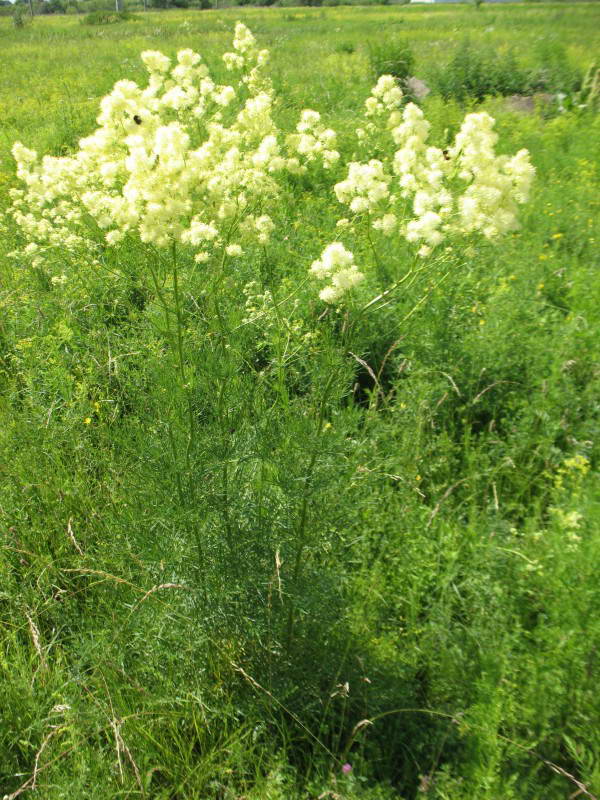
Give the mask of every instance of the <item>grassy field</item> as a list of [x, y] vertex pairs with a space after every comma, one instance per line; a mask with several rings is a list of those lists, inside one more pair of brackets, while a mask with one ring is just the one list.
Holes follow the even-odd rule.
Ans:
[[[170, 252], [129, 238], [90, 261], [57, 247], [39, 262], [9, 255], [27, 242], [8, 216], [0, 231], [0, 797], [36, 796], [48, 800], [143, 798], [155, 800], [551, 800], [600, 796], [600, 509], [598, 477], [600, 418], [599, 114], [579, 104], [580, 80], [600, 50], [600, 4], [256, 9], [151, 13], [113, 25], [85, 25], [76, 17], [40, 18], [20, 29], [0, 16], [0, 212], [18, 183], [10, 148], [17, 139], [42, 154], [67, 155], [94, 129], [100, 101], [121, 78], [145, 82], [141, 50], [200, 51], [218, 83], [228, 79], [221, 57], [240, 18], [271, 53], [275, 123], [290, 132], [303, 108], [315, 108], [338, 134], [339, 166], [288, 179], [270, 213], [276, 225], [270, 243], [250, 246], [233, 261], [198, 265], [183, 247], [174, 273]], [[530, 200], [519, 209], [521, 228], [493, 242], [474, 235], [459, 237], [401, 287], [367, 308], [370, 301], [404, 276], [412, 255], [401, 237], [372, 242], [368, 231], [352, 248], [367, 277], [347, 306], [327, 306], [307, 272], [345, 215], [332, 190], [355, 151], [354, 132], [374, 81], [375, 46], [395, 54], [401, 43], [413, 51], [413, 73], [434, 89], [422, 103], [435, 141], [447, 147], [466, 112], [485, 110], [494, 116], [502, 154], [527, 148], [537, 172]], [[563, 104], [539, 96], [534, 111], [518, 113], [502, 96], [465, 97], [456, 59], [467, 38], [472, 52], [503, 65], [502, 81], [517, 74], [525, 92], [564, 93]]]

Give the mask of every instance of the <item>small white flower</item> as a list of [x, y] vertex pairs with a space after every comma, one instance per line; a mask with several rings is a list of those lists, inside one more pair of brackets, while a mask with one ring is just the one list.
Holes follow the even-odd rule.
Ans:
[[226, 247], [226, 254], [231, 257], [240, 257], [243, 253], [242, 247], [238, 244], [231, 244]]

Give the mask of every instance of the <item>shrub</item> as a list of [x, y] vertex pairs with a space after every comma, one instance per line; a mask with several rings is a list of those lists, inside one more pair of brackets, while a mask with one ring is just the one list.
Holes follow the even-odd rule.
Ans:
[[20, 5], [16, 5], [14, 10], [13, 17], [13, 23], [16, 28], [23, 28], [25, 24], [26, 14], [24, 7]]
[[474, 49], [469, 40], [464, 40], [447, 67], [438, 68], [433, 77], [433, 84], [444, 98], [454, 98], [461, 101], [471, 98], [481, 101], [487, 95], [508, 95], [518, 93], [526, 93], [529, 89], [529, 78], [519, 66], [512, 51], [502, 55], [486, 56]]
[[46, 15], [58, 13], [65, 13], [66, 8], [60, 0], [43, 0], [42, 2], [38, 2], [35, 7], [35, 13], [41, 15]]
[[[336, 53], [354, 54], [355, 50], [355, 45], [351, 42], [346, 41], [336, 44], [334, 49]], [[339, 0], [325, 0], [324, 5], [338, 5], [340, 4]]]
[[536, 48], [536, 55], [539, 66], [530, 73], [529, 80], [532, 89], [541, 91], [560, 92], [570, 93], [576, 91], [580, 88], [582, 78], [579, 72], [570, 63], [564, 46], [552, 40], [542, 40]]
[[375, 79], [386, 74], [391, 75], [403, 81], [411, 75], [414, 64], [414, 56], [408, 44], [400, 39], [389, 39], [369, 44], [369, 60]]
[[113, 24], [124, 21], [135, 19], [135, 16], [129, 12], [125, 11], [120, 12], [112, 11], [94, 11], [87, 14], [82, 20], [82, 24], [95, 25]]
[[[500, 635], [520, 621], [503, 614], [499, 569], [520, 541], [514, 533], [507, 554], [496, 548], [504, 528], [457, 525], [428, 529], [444, 500], [474, 480], [474, 473], [453, 473], [467, 424], [477, 437], [490, 418], [511, 416], [515, 375], [523, 379], [509, 328], [495, 301], [484, 336], [471, 308], [480, 275], [470, 275], [469, 255], [442, 251], [439, 261], [415, 263], [408, 245], [438, 247], [459, 212], [467, 233], [514, 231], [513, 208], [531, 174], [523, 151], [513, 160], [495, 157], [491, 117], [471, 114], [447, 151], [432, 146], [422, 111], [403, 102], [396, 77], [382, 77], [362, 107], [362, 127], [345, 179], [323, 193], [289, 190], [294, 185], [324, 186], [321, 155], [336, 163], [335, 133], [306, 108], [293, 133], [274, 127], [270, 84], [259, 70], [268, 60], [241, 24], [224, 62], [234, 75], [232, 87], [211, 86], [211, 102], [201, 106], [195, 85], [210, 77], [198, 54], [181, 49], [176, 65], [156, 50], [143, 53], [149, 88], [121, 80], [102, 102], [98, 128], [72, 157], [38, 160], [34, 152], [15, 144], [19, 176], [30, 196], [13, 192], [15, 219], [29, 239], [18, 259], [17, 280], [37, 282], [14, 306], [15, 343], [5, 347], [15, 410], [28, 437], [54, 435], [65, 479], [35, 438], [35, 466], [1, 482], [0, 507], [15, 507], [14, 586], [21, 587], [31, 542], [69, 566], [64, 589], [39, 623], [28, 617], [33, 644], [65, 628], [75, 666], [64, 671], [83, 674], [82, 695], [114, 660], [120, 676], [135, 665], [135, 723], [160, 726], [193, 753], [168, 785], [150, 787], [148, 796], [174, 796], [210, 744], [196, 737], [209, 727], [185, 716], [179, 697], [213, 684], [221, 721], [230, 713], [220, 685], [234, 684], [233, 721], [269, 740], [278, 736], [276, 708], [258, 725], [240, 686], [245, 678], [249, 693], [268, 685], [267, 701], [281, 697], [313, 738], [295, 743], [297, 763], [320, 739], [342, 763], [353, 739], [376, 714], [399, 725], [377, 730], [386, 761], [370, 746], [365, 762], [400, 763], [395, 779], [415, 797], [419, 763], [399, 757], [411, 744], [425, 765], [437, 764], [447, 728], [399, 717], [390, 708], [483, 708], [490, 696], [477, 659], [481, 649], [491, 663], [503, 643], [507, 658], [514, 640]], [[276, 270], [288, 233], [303, 232], [310, 215], [319, 219], [313, 238], [291, 242], [294, 262], [322, 254], [310, 267], [313, 278], [333, 281], [319, 293], [324, 302], [333, 302], [360, 277], [342, 237], [366, 266], [365, 295], [345, 315], [323, 312], [319, 301]], [[97, 640], [110, 646], [89, 648], [87, 629], [71, 644], [71, 619], [97, 605], [106, 592]], [[396, 347], [396, 329], [429, 294], [430, 316]], [[52, 720], [74, 708], [78, 683], [58, 712], [51, 684], [44, 712]], [[233, 797], [219, 783], [187, 797]], [[102, 517], [90, 513], [98, 496], [108, 508], [103, 537], [97, 530]], [[39, 558], [41, 574], [29, 573], [35, 599], [50, 557]], [[111, 752], [105, 720], [91, 745]], [[244, 793], [249, 798], [293, 798], [287, 793]], [[80, 504], [71, 474], [81, 475], [81, 492], [90, 506]], [[139, 760], [143, 773], [168, 751]], [[362, 592], [366, 613], [345, 603]], [[368, 311], [374, 293], [387, 319]], [[49, 472], [50, 490], [38, 495], [42, 472]], [[0, 680], [2, 707], [16, 706]], [[119, 502], [104, 502], [114, 484], [118, 480]], [[158, 605], [158, 591], [173, 591], [173, 601]], [[465, 343], [449, 369], [452, 342]], [[154, 730], [124, 733], [154, 741]], [[447, 270], [457, 261], [447, 288], [439, 286]], [[268, 255], [270, 229], [282, 234]], [[50, 501], [57, 507], [54, 529], [48, 523]], [[396, 295], [378, 290], [393, 278]], [[52, 599], [57, 591], [51, 576], [44, 580]], [[23, 770], [11, 751], [11, 773]], [[11, 729], [26, 727], [15, 711]], [[404, 222], [407, 207], [421, 218]], [[127, 712], [117, 692], [119, 720]], [[483, 384], [481, 365], [494, 369]], [[464, 620], [476, 621], [466, 638]], [[15, 426], [10, 443], [22, 437]]]

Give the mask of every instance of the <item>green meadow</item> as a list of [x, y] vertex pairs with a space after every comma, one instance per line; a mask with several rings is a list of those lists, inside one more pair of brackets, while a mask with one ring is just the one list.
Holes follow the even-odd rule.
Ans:
[[[558, 800], [600, 797], [600, 334], [600, 107], [583, 83], [591, 65], [600, 63], [600, 4], [483, 5], [260, 8], [138, 13], [115, 24], [85, 24], [82, 16], [38, 17], [21, 27], [0, 16], [0, 796], [55, 800]], [[169, 250], [145, 247], [133, 237], [102, 251], [95, 268], [56, 252], [32, 265], [17, 254], [28, 243], [6, 210], [17, 181], [11, 147], [17, 140], [41, 154], [68, 155], [94, 130], [101, 100], [121, 78], [145, 83], [141, 51], [194, 49], [202, 55], [219, 84], [229, 79], [222, 61], [237, 20], [243, 21], [270, 55], [276, 125], [290, 133], [304, 108], [315, 109], [338, 136], [339, 166], [288, 179], [277, 200], [272, 238], [220, 268], [182, 253], [174, 280]], [[528, 148], [536, 173], [529, 202], [519, 207], [520, 228], [496, 240], [459, 236], [420, 272], [400, 237], [355, 245], [355, 262], [370, 274], [347, 305], [327, 305], [308, 271], [345, 215], [331, 187], [345, 178], [366, 98], [380, 73], [395, 69], [403, 58], [432, 91], [420, 101], [436, 143], [447, 148], [466, 113], [486, 111], [495, 118], [501, 154]], [[510, 95], [532, 98], [524, 109]]]

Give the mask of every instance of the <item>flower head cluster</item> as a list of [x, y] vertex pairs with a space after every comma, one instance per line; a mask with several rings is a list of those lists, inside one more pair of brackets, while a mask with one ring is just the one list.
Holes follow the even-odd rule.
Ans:
[[403, 94], [396, 79], [390, 75], [382, 75], [371, 91], [371, 95], [365, 102], [366, 116], [371, 117], [384, 114], [390, 114], [396, 111], [402, 102]]
[[339, 202], [348, 206], [353, 213], [358, 214], [376, 211], [381, 204], [387, 200], [389, 193], [390, 176], [385, 173], [383, 163], [376, 159], [371, 159], [368, 163], [350, 162], [348, 166], [348, 175], [345, 180], [336, 184], [334, 190]]
[[227, 64], [241, 71], [236, 83], [220, 86], [213, 81], [200, 55], [189, 49], [178, 51], [176, 63], [159, 51], [146, 51], [141, 55], [149, 77], [145, 88], [129, 80], [120, 80], [101, 104], [97, 130], [79, 142], [79, 150], [71, 157], [38, 159], [36, 154], [17, 142], [13, 149], [18, 175], [25, 187], [13, 191], [11, 213], [31, 243], [74, 251], [100, 245], [99, 237], [89, 232], [92, 221], [110, 246], [133, 234], [144, 243], [162, 247], [174, 242], [195, 248], [197, 262], [207, 261], [215, 248], [238, 246], [247, 238], [266, 243], [274, 224], [263, 209], [278, 193], [276, 174], [290, 165], [280, 149], [280, 134], [272, 119], [273, 95], [263, 69], [268, 53], [259, 50], [250, 31], [239, 22], [235, 30], [233, 58], [224, 58]]
[[400, 109], [403, 98], [403, 93], [396, 78], [390, 75], [381, 75], [364, 104], [364, 121], [355, 131], [360, 149], [365, 154], [384, 149], [388, 146], [389, 131], [399, 124], [401, 117]]
[[296, 127], [297, 134], [290, 134], [285, 141], [290, 149], [300, 156], [301, 161], [308, 163], [320, 160], [325, 169], [331, 168], [339, 159], [340, 155], [336, 148], [336, 133], [332, 129], [324, 127], [321, 122], [320, 114], [312, 109], [302, 111], [300, 120]]
[[458, 226], [465, 232], [479, 231], [488, 239], [518, 228], [517, 204], [526, 202], [535, 173], [526, 150], [521, 150], [511, 158], [507, 156], [496, 156], [495, 147], [498, 137], [493, 130], [494, 120], [485, 112], [467, 115], [449, 155], [455, 163], [459, 178], [467, 183], [464, 193], [457, 201], [460, 219]]
[[[20, 255], [38, 264], [53, 249], [64, 262], [69, 253], [79, 262], [86, 253], [95, 264], [101, 250], [130, 237], [157, 248], [179, 244], [191, 250], [197, 263], [209, 261], [215, 251], [238, 259], [250, 243], [266, 244], [275, 226], [269, 212], [280, 193], [280, 173], [303, 173], [311, 164], [331, 168], [340, 161], [335, 132], [324, 125], [318, 112], [304, 109], [294, 132], [284, 137], [273, 120], [274, 95], [266, 70], [269, 52], [259, 49], [252, 33], [241, 23], [236, 24], [232, 51], [222, 56], [233, 83], [218, 86], [200, 55], [189, 49], [180, 50], [174, 61], [157, 50], [141, 53], [148, 75], [145, 87], [127, 79], [119, 81], [101, 103], [97, 130], [79, 142], [78, 151], [66, 157], [39, 156], [18, 142], [12, 147], [21, 188], [11, 190], [11, 215], [28, 240]], [[430, 126], [419, 107], [409, 102], [401, 110], [402, 94], [395, 77], [382, 75], [365, 103], [364, 127], [357, 130], [357, 148], [346, 166], [346, 178], [333, 186], [336, 199], [348, 210], [337, 226], [352, 236], [363, 222], [387, 237], [401, 237], [425, 257], [452, 235], [478, 233], [491, 239], [518, 227], [517, 206], [527, 201], [534, 174], [526, 149], [513, 156], [497, 155], [494, 120], [484, 112], [467, 115], [453, 144], [444, 150], [429, 143]], [[310, 272], [328, 283], [319, 296], [332, 304], [364, 279], [351, 253], [339, 240], [326, 246]]]
[[328, 303], [337, 302], [344, 294], [363, 280], [364, 276], [354, 263], [354, 255], [339, 242], [334, 242], [324, 249], [319, 260], [313, 262], [310, 269], [313, 275], [320, 279], [331, 279], [331, 284], [322, 289], [319, 296], [323, 300]]
[[449, 166], [442, 150], [427, 144], [430, 125], [424, 118], [422, 110], [413, 103], [408, 103], [402, 114], [402, 122], [392, 130], [392, 137], [399, 148], [395, 153], [393, 159], [393, 170], [398, 178], [400, 196], [413, 200], [414, 219], [408, 221], [405, 230], [408, 242], [422, 243], [421, 253], [426, 254], [444, 239], [440, 229], [444, 221], [452, 213], [452, 195], [444, 185], [444, 180], [449, 171]]
[[246, 84], [251, 93], [255, 94], [261, 91], [271, 91], [271, 83], [263, 68], [269, 63], [269, 51], [265, 49], [259, 50], [255, 38], [249, 29], [242, 23], [238, 22], [235, 27], [233, 43], [233, 52], [223, 53], [223, 60], [227, 69], [231, 71], [242, 71], [241, 83]]
[[[490, 239], [518, 227], [517, 206], [527, 201], [534, 173], [527, 150], [522, 150], [512, 157], [495, 155], [497, 136], [493, 130], [494, 120], [485, 113], [467, 115], [453, 145], [445, 150], [429, 144], [430, 125], [417, 105], [409, 103], [400, 111], [402, 94], [393, 76], [381, 76], [365, 104], [365, 125], [357, 130], [357, 149], [367, 157], [364, 161], [349, 161], [347, 178], [333, 186], [336, 198], [356, 216], [352, 219], [341, 218], [336, 225], [351, 234], [356, 232], [353, 224], [359, 215], [367, 215], [368, 224], [387, 237], [400, 236], [415, 247], [419, 256], [426, 256], [452, 235], [478, 233]], [[328, 276], [327, 247], [320, 260], [312, 264], [311, 271], [318, 276]], [[344, 294], [328, 286], [324, 299], [334, 303]], [[347, 253], [342, 244], [337, 242], [328, 247], [340, 248]], [[375, 150], [379, 158], [367, 158]]]

